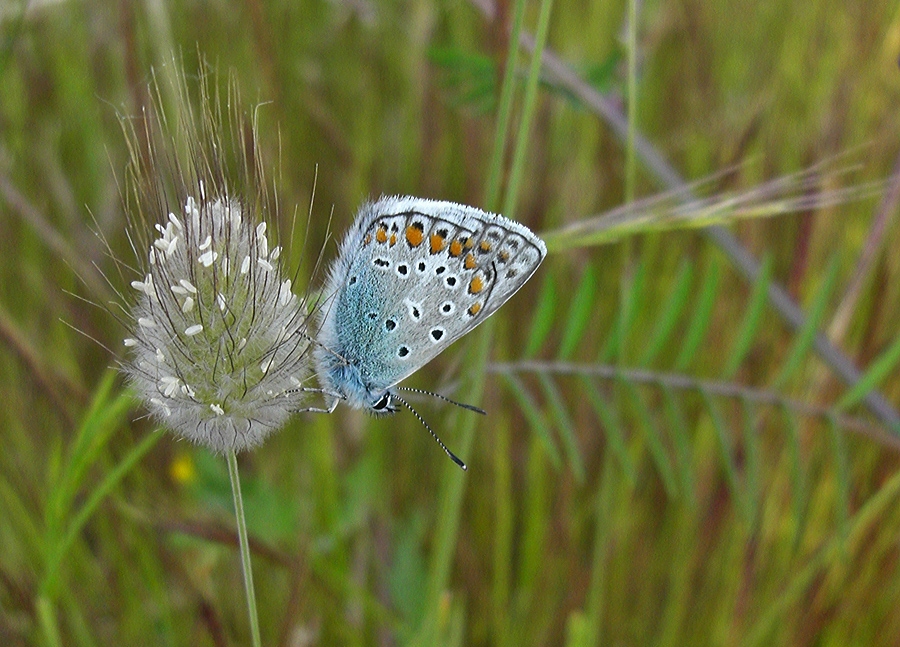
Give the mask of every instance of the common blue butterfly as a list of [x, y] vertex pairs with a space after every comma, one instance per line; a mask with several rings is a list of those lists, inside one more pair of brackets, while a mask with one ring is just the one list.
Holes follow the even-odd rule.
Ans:
[[[376, 414], [395, 413], [399, 408], [396, 402], [407, 404], [395, 391], [396, 385], [490, 316], [529, 279], [546, 255], [546, 245], [526, 227], [507, 218], [455, 203], [407, 197], [385, 197], [362, 205], [332, 267], [326, 284], [314, 359], [322, 390], [346, 400], [349, 405]], [[462, 468], [466, 467], [436, 438], [443, 448]]]

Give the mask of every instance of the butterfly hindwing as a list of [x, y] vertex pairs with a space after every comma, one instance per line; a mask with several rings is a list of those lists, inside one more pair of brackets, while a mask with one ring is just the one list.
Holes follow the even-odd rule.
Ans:
[[334, 301], [326, 311], [319, 340], [344, 359], [370, 391], [385, 390], [408, 376], [491, 315], [527, 281], [546, 255], [544, 243], [523, 226], [506, 218], [454, 203], [408, 198], [385, 198], [364, 206], [343, 245], [328, 286], [334, 293]]

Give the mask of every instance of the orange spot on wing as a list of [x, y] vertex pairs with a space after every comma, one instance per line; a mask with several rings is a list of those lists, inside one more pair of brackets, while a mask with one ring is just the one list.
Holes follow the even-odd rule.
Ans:
[[464, 245], [466, 249], [470, 249], [474, 247], [475, 243], [474, 239], [472, 237], [468, 237], [466, 240]]
[[445, 246], [445, 239], [438, 234], [432, 234], [430, 237], [430, 249], [432, 254], [437, 253], [443, 250]]
[[470, 270], [476, 268], [477, 264], [473, 255], [470, 252], [466, 257], [464, 264], [465, 269], [469, 269]]
[[368, 233], [364, 239], [363, 245], [365, 246], [369, 244], [371, 241], [371, 235], [369, 234]]
[[487, 252], [491, 250], [491, 244], [486, 240], [482, 240], [479, 246], [480, 248], [483, 252]]
[[424, 235], [422, 229], [414, 226], [409, 226], [406, 230], [406, 238], [408, 242], [412, 247], [416, 247], [420, 245], [424, 239]]
[[481, 304], [476, 302], [476, 303], [469, 307], [467, 312], [471, 316], [475, 316], [481, 309]]
[[396, 234], [392, 233], [389, 241], [390, 246], [394, 246], [396, 243], [397, 237], [396, 239]]
[[509, 253], [504, 250], [499, 253], [499, 258], [503, 261], [507, 261], [509, 258]]
[[380, 226], [376, 233], [376, 239], [379, 243], [383, 243], [387, 242], [387, 230]]
[[450, 246], [450, 255], [454, 257], [458, 257], [462, 253], [463, 249], [463, 245], [457, 240], [453, 240]]
[[480, 276], [474, 276], [470, 282], [469, 287], [469, 292], [472, 294], [477, 294], [481, 292], [484, 288], [484, 284]]

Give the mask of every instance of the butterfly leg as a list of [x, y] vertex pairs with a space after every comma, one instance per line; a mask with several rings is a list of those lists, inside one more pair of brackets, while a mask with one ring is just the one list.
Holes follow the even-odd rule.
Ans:
[[341, 399], [345, 399], [341, 395], [330, 391], [318, 388], [304, 388], [293, 389], [292, 392], [315, 393], [332, 397], [332, 403], [327, 408], [317, 407], [311, 407], [294, 410], [295, 413], [333, 413]]

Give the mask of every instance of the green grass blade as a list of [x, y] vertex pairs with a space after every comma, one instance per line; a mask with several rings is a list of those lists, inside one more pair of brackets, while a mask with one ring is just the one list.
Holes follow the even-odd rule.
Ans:
[[597, 644], [595, 640], [592, 644], [588, 631], [588, 627], [585, 615], [581, 610], [575, 610], [570, 613], [566, 621], [565, 640], [564, 647], [588, 647], [593, 644]]
[[51, 550], [40, 588], [42, 594], [53, 594], [56, 590], [59, 573], [59, 568], [66, 554], [83, 528], [99, 505], [121, 480], [158, 441], [163, 435], [161, 431], [157, 431], [146, 436], [140, 443], [130, 450], [93, 490], [87, 500], [69, 524], [63, 537]]
[[[71, 474], [73, 470], [77, 471], [76, 467], [72, 465], [70, 461], [86, 462], [83, 457], [87, 453], [86, 446], [95, 441], [94, 435], [106, 426], [101, 422], [110, 417], [110, 407], [109, 403], [117, 375], [116, 371], [108, 370], [98, 384], [93, 397], [87, 409], [71, 444], [70, 456], [66, 459], [70, 462], [67, 466]], [[121, 399], [121, 394], [116, 400]]]
[[900, 360], [900, 334], [891, 345], [873, 362], [869, 366], [856, 384], [841, 397], [836, 406], [837, 410], [845, 410], [857, 404], [871, 391], [876, 388], [889, 376], [893, 375]]
[[637, 41], [638, 19], [638, 0], [628, 0], [628, 18], [626, 22], [627, 80], [627, 106], [628, 120], [625, 147], [625, 203], [633, 203], [636, 194], [637, 172], [637, 157], [635, 149], [638, 115], [638, 45]]
[[648, 343], [638, 361], [638, 365], [645, 366], [650, 364], [661, 350], [665, 347], [676, 324], [687, 303], [691, 288], [692, 266], [688, 260], [684, 260], [681, 264], [674, 282], [674, 286], [664, 304]]
[[558, 300], [556, 288], [557, 279], [551, 267], [546, 272], [532, 317], [532, 322], [525, 347], [524, 358], [533, 357], [540, 351], [557, 322], [556, 316]]
[[109, 371], [100, 386], [86, 418], [80, 426], [67, 459], [66, 464], [56, 489], [53, 504], [58, 514], [65, 515], [80, 490], [85, 472], [113, 435], [121, 426], [134, 404], [134, 400], [130, 392], [121, 392], [113, 401], [108, 401], [116, 376], [115, 371]]
[[551, 376], [541, 371], [537, 376], [541, 385], [560, 433], [563, 448], [567, 456], [577, 483], [583, 484], [585, 477], [584, 464], [578, 446], [576, 429], [561, 395], [555, 385]]
[[643, 401], [637, 388], [634, 384], [620, 380], [619, 382], [627, 395], [633, 411], [644, 434], [647, 447], [657, 471], [660, 476], [668, 497], [674, 500], [678, 495], [678, 487], [669, 456], [662, 439], [662, 433], [649, 414], [649, 409]]
[[679, 371], [685, 371], [697, 356], [697, 352], [711, 323], [711, 314], [716, 302], [721, 266], [714, 256], [705, 273], [697, 304], [692, 314], [682, 345], [675, 363], [675, 369]]
[[744, 318], [725, 366], [722, 377], [726, 379], [732, 379], [735, 375], [746, 354], [749, 350], [758, 329], [767, 302], [768, 290], [772, 274], [772, 258], [768, 254], [763, 257], [760, 266], [760, 270], [754, 283], [748, 306], [745, 312]]
[[637, 469], [634, 461], [629, 452], [623, 428], [619, 419], [612, 406], [608, 405], [604, 397], [592, 380], [586, 376], [579, 376], [579, 381], [582, 386], [587, 397], [599, 419], [611, 452], [615, 457], [630, 487], [634, 487], [637, 481]]
[[506, 67], [501, 87], [496, 125], [494, 135], [491, 158], [488, 169], [485, 193], [485, 208], [490, 211], [498, 211], [500, 203], [501, 181], [506, 139], [512, 114], [515, 85], [517, 56], [524, 18], [526, 2], [521, 0], [514, 3], [512, 27], [505, 60]]
[[546, 451], [549, 459], [554, 468], [560, 469], [562, 464], [560, 453], [553, 440], [551, 430], [547, 423], [545, 418], [536, 405], [521, 380], [515, 374], [507, 373], [503, 375], [512, 394], [518, 403], [521, 411], [532, 429], [540, 440]]
[[613, 530], [613, 515], [614, 498], [618, 492], [614, 457], [608, 452], [603, 462], [602, 474], [597, 494], [595, 526], [591, 559], [591, 571], [586, 600], [586, 611], [582, 617], [584, 622], [578, 627], [579, 631], [573, 632], [579, 640], [575, 643], [581, 647], [589, 647], [602, 644], [602, 633], [607, 591], [607, 566]]
[[670, 388], [661, 385], [661, 393], [663, 401], [663, 410], [672, 439], [675, 453], [675, 462], [681, 488], [692, 507], [697, 505], [696, 486], [694, 478], [689, 431], [680, 405], [677, 398]]
[[627, 294], [620, 300], [621, 306], [612, 331], [605, 341], [599, 357], [599, 363], [609, 363], [624, 343], [627, 338], [628, 331], [633, 329], [634, 322], [641, 309], [641, 300], [646, 277], [646, 266], [642, 259], [639, 259]]
[[[535, 36], [535, 44], [530, 63], [526, 81], [521, 114], [519, 118], [519, 128], [516, 135], [503, 211], [507, 217], [515, 218], [519, 197], [519, 188], [524, 171], [530, 132], [537, 101], [537, 91], [541, 68], [541, 59], [549, 31], [550, 17], [554, 0], [541, 0]], [[510, 45], [517, 41], [511, 40]]]
[[566, 321], [559, 352], [559, 357], [563, 359], [570, 359], [581, 344], [583, 335], [594, 312], [594, 303], [597, 287], [597, 278], [594, 264], [589, 263], [585, 267], [583, 274], [576, 290], [566, 317]]
[[699, 393], [704, 403], [705, 408], [716, 433], [720, 455], [729, 489], [736, 508], [743, 519], [749, 525], [751, 521], [751, 516], [748, 508], [745, 494], [743, 490], [728, 429], [724, 419], [712, 396], [703, 389], [699, 389]]
[[491, 600], [493, 607], [491, 620], [498, 647], [508, 644], [510, 633], [510, 592], [512, 584], [515, 506], [512, 467], [510, 456], [510, 438], [511, 432], [508, 419], [498, 421], [491, 424], [495, 431], [492, 435], [492, 440], [494, 509], [491, 527], [493, 538], [491, 592]]
[[[543, 590], [540, 583], [547, 569], [546, 557], [552, 535], [551, 531], [555, 510], [558, 479], [547, 459], [546, 452], [537, 437], [533, 435], [528, 439], [525, 463], [525, 480], [523, 490], [524, 497], [519, 518], [529, 519], [518, 535], [516, 553], [519, 558], [516, 563], [514, 588], [517, 604], [512, 615], [514, 628], [511, 637], [522, 634], [520, 643], [526, 642], [524, 637], [531, 634], [518, 617], [521, 613], [527, 613]], [[521, 626], [522, 631], [516, 632], [514, 626]]]
[[38, 622], [45, 642], [48, 647], [60, 647], [63, 645], [61, 638], [56, 617], [56, 610], [51, 600], [45, 595], [38, 595], [35, 606]]
[[829, 265], [822, 283], [811, 304], [805, 324], [796, 334], [793, 345], [787, 356], [778, 375], [772, 385], [777, 389], [784, 386], [790, 378], [797, 374], [801, 367], [803, 359], [813, 345], [816, 335], [821, 324], [838, 275], [838, 267], [837, 259], [833, 258]]

